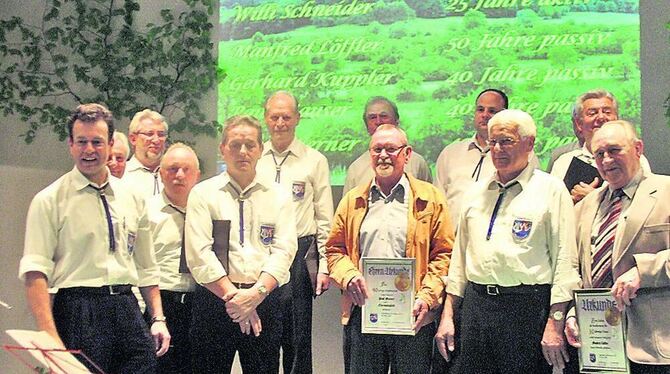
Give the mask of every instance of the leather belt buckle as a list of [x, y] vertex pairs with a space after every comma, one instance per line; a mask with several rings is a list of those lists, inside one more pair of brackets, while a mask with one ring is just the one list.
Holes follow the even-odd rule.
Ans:
[[109, 294], [112, 295], [119, 295], [120, 293], [119, 289], [115, 289], [114, 287], [116, 286], [112, 285], [108, 285]]
[[496, 285], [486, 285], [486, 292], [488, 295], [495, 296], [500, 295], [500, 291]]

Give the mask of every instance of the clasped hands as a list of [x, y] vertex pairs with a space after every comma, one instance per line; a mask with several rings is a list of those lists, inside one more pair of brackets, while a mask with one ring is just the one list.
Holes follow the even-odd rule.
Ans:
[[224, 295], [223, 299], [225, 303], [226, 311], [229, 316], [234, 322], [239, 324], [241, 332], [248, 335], [252, 333], [256, 336], [259, 336], [262, 330], [262, 326], [261, 321], [256, 311], [256, 309], [263, 300], [263, 296], [259, 294], [255, 288], [247, 289], [236, 289]]

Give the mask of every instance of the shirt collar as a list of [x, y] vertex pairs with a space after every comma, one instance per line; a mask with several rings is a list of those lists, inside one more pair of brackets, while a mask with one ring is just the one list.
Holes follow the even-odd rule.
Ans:
[[110, 178], [111, 173], [107, 169], [107, 180], [100, 185], [98, 185], [90, 180], [80, 172], [80, 170], [75, 166], [71, 172], [72, 174], [72, 184], [74, 188], [78, 191], [84, 189], [90, 185], [97, 188], [107, 187], [104, 189], [106, 190], [110, 189], [108, 187], [112, 178]]
[[[632, 200], [638, 187], [641, 180], [642, 180], [643, 172], [641, 167], [638, 171], [628, 184], [622, 188], [623, 192], [628, 199]], [[609, 197], [613, 196], [614, 190], [608, 184], [608, 195]]]
[[169, 198], [165, 192], [165, 188], [161, 193], [161, 197], [163, 204], [163, 208], [168, 207], [168, 206], [183, 214], [185, 214], [185, 210], [181, 208], [177, 205], [172, 202]]
[[476, 149], [481, 153], [485, 154], [489, 152], [490, 150], [489, 146], [487, 145], [483, 148], [481, 148], [477, 142], [476, 133], [475, 133], [471, 139], [471, 141], [468, 145], [468, 151], [475, 149]]
[[504, 184], [499, 181], [497, 171], [492, 175], [487, 183], [487, 190], [497, 190], [501, 188], [509, 188], [515, 184], [519, 184], [522, 190], [526, 187], [530, 180], [535, 169], [530, 162], [528, 164], [521, 172], [517, 177], [511, 180]]
[[236, 198], [240, 196], [240, 193], [246, 197], [244, 198], [248, 198], [251, 193], [257, 189], [266, 190], [271, 186], [271, 183], [265, 180], [257, 174], [249, 185], [243, 191], [239, 184], [229, 176], [231, 175], [225, 172], [220, 175], [222, 179], [223, 185], [222, 189], [228, 189], [233, 192]]
[[135, 155], [133, 155], [126, 165], [126, 171], [132, 171], [140, 169], [153, 174], [153, 173], [157, 173], [160, 168], [160, 166], [159, 166], [154, 170], [153, 171], [146, 167], [137, 159]]
[[370, 193], [368, 197], [369, 202], [372, 203], [380, 199], [396, 200], [401, 203], [407, 202], [407, 194], [409, 190], [409, 182], [404, 173], [396, 184], [391, 190], [388, 196], [385, 196], [384, 194], [378, 186], [374, 178], [371, 185]]
[[299, 157], [303, 156], [305, 153], [305, 147], [303, 143], [295, 136], [293, 140], [284, 152], [281, 153], [274, 148], [271, 141], [267, 141], [264, 145], [264, 150], [263, 155], [268, 155], [272, 152], [274, 152], [275, 156], [283, 156], [287, 154], [287, 152], [296, 156]]

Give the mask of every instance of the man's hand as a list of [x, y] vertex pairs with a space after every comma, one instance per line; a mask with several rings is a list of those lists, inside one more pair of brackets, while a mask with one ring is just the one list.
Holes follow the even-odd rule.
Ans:
[[616, 279], [611, 291], [616, 301], [618, 310], [623, 313], [625, 306], [629, 306], [631, 302], [636, 296], [641, 283], [639, 271], [635, 265], [634, 267], [629, 270]]
[[168, 351], [171, 338], [170, 334], [168, 330], [165, 322], [156, 321], [151, 324], [150, 331], [154, 341], [156, 350], [156, 355], [159, 357], [164, 355]]
[[411, 314], [415, 317], [415, 321], [413, 325], [414, 332], [418, 332], [425, 324], [426, 315], [428, 314], [429, 308], [428, 304], [423, 300], [418, 297], [415, 301], [414, 306]]
[[455, 327], [453, 322], [453, 318], [447, 317], [443, 314], [443, 315], [435, 336], [436, 343], [439, 351], [446, 361], [450, 361], [449, 352], [453, 352], [455, 348], [454, 338], [455, 332]]
[[572, 346], [576, 348], [580, 348], [581, 346], [579, 327], [577, 322], [576, 317], [572, 316], [566, 319], [565, 327], [564, 332], [568, 343]]
[[365, 299], [369, 297], [366, 285], [366, 281], [362, 276], [358, 275], [351, 279], [347, 286], [347, 291], [349, 294], [355, 305], [361, 306], [365, 304]]
[[571, 196], [574, 204], [576, 204], [580, 201], [589, 193], [596, 189], [601, 180], [596, 176], [593, 181], [588, 184], [581, 182], [573, 187], [571, 191]]
[[249, 315], [249, 318], [243, 321], [239, 322], [240, 326], [241, 332], [248, 335], [252, 333], [257, 337], [259, 336], [262, 330], [261, 320], [258, 316], [255, 310]]
[[249, 319], [250, 314], [255, 311], [256, 307], [263, 301], [264, 297], [260, 294], [256, 288], [251, 288], [247, 289], [238, 289], [225, 295], [223, 299], [225, 303], [227, 313], [235, 323], [239, 323]]
[[569, 357], [563, 337], [563, 329], [564, 325], [563, 321], [558, 321], [551, 319], [549, 319], [546, 325], [541, 344], [544, 357], [548, 364], [552, 366], [556, 369], [562, 370], [565, 366], [565, 362], [569, 362]]
[[324, 292], [328, 290], [330, 285], [330, 278], [328, 274], [320, 273], [317, 274], [316, 287], [316, 295], [319, 296]]

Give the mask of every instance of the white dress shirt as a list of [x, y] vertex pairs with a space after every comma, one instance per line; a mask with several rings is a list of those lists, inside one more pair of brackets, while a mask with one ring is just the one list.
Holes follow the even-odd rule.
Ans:
[[[551, 175], [555, 176], [561, 180], [563, 180], [566, 175], [573, 158], [577, 158], [596, 168], [595, 158], [584, 145], [580, 148], [574, 150], [563, 154], [556, 159], [551, 170]], [[647, 159], [643, 154], [640, 159], [640, 164], [643, 171], [647, 172], [651, 172], [650, 165]]]
[[[263, 271], [274, 277], [280, 286], [289, 281], [289, 269], [297, 250], [297, 240], [295, 222], [295, 214], [289, 193], [273, 182], [264, 181], [259, 175], [243, 192], [244, 200], [242, 222], [240, 219], [238, 199], [240, 188], [225, 172], [195, 185], [189, 195], [185, 226], [187, 262], [192, 275], [198, 283], [204, 284], [213, 282], [227, 275], [232, 283], [255, 283]], [[230, 220], [229, 253], [229, 268], [227, 273], [212, 249], [212, 220]], [[260, 235], [268, 238], [265, 245]]]
[[486, 239], [492, 216], [501, 189], [495, 176], [476, 184], [465, 196], [449, 271], [448, 293], [462, 297], [468, 282], [506, 286], [551, 284], [551, 304], [572, 300], [572, 290], [580, 286], [575, 235], [575, 221], [573, 204], [570, 196], [561, 181], [528, 165], [519, 176], [505, 185], [507, 189], [501, 203], [492, 227], [490, 238]]
[[159, 269], [155, 260], [148, 220], [143, 199], [124, 188], [121, 182], [110, 174], [108, 184], [104, 189], [112, 221], [115, 244], [115, 251], [110, 250], [108, 226], [105, 210], [98, 191], [90, 186], [91, 182], [75, 167], [36, 195], [31, 202], [27, 218], [24, 253], [19, 265], [19, 278], [23, 280], [27, 272], [36, 271], [46, 275], [50, 287], [63, 288], [84, 286], [89, 287], [123, 284], [142, 286], [159, 285]]
[[192, 277], [189, 273], [179, 273], [179, 267], [181, 256], [182, 238], [184, 231], [184, 218], [185, 212], [171, 202], [164, 192], [160, 194], [153, 196], [147, 200], [147, 205], [149, 221], [153, 240], [156, 259], [160, 269], [160, 278], [159, 289], [180, 292], [189, 292], [194, 291], [196, 284]]
[[125, 172], [121, 180], [129, 186], [132, 190], [136, 191], [139, 195], [145, 199], [158, 194], [163, 190], [163, 183], [159, 174], [159, 169], [151, 171], [143, 165], [141, 163], [134, 155], [127, 163]]
[[333, 215], [333, 202], [329, 176], [330, 171], [326, 157], [319, 152], [307, 146], [296, 138], [282, 154], [275, 150], [270, 141], [264, 143], [264, 152], [256, 167], [257, 172], [265, 180], [275, 180], [277, 173], [277, 165], [281, 165], [279, 174], [281, 187], [291, 192], [291, 202], [295, 212], [297, 236], [302, 237], [310, 235], [316, 235], [319, 253], [319, 272], [327, 274], [328, 272], [325, 254], [325, 243], [328, 237], [331, 222]]

